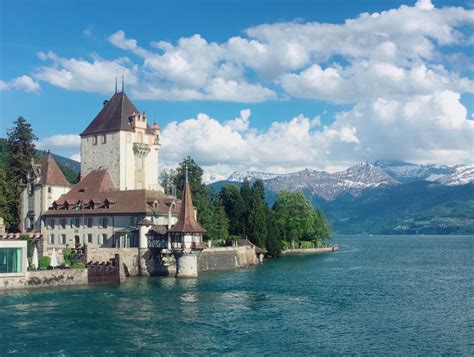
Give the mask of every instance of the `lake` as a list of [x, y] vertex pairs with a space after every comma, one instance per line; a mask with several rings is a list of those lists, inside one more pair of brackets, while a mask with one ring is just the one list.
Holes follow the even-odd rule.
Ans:
[[119, 285], [102, 285], [0, 293], [0, 356], [8, 353], [62, 355], [81, 354], [97, 355], [105, 353], [117, 354], [196, 355], [297, 355], [320, 354], [474, 355], [474, 236], [335, 236], [332, 242], [340, 244], [341, 252], [316, 255], [292, 256], [266, 261], [258, 267], [230, 272], [202, 273], [198, 280], [177, 280], [173, 278], [133, 278]]

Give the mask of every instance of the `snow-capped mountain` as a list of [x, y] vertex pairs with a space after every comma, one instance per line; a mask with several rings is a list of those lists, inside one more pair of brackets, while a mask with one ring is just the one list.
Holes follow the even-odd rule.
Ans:
[[401, 183], [405, 183], [422, 180], [431, 181], [435, 181], [443, 176], [452, 174], [455, 168], [443, 165], [436, 165], [432, 164], [428, 165], [419, 165], [396, 160], [390, 161], [376, 160], [373, 165], [381, 169]]
[[265, 182], [267, 188], [275, 192], [282, 190], [304, 191], [307, 194], [319, 196], [326, 200], [331, 200], [344, 193], [347, 193], [356, 196], [365, 189], [388, 185], [395, 185], [400, 183], [380, 169], [369, 163], [361, 163], [361, 164], [351, 167], [343, 171], [334, 173], [330, 173], [308, 169], [291, 174], [276, 177]]
[[281, 176], [280, 174], [268, 173], [256, 171], [235, 171], [229, 176], [227, 180], [230, 181], [239, 182], [243, 182], [246, 177], [249, 181], [261, 179], [259, 180], [266, 180]]
[[474, 165], [465, 165], [467, 166], [462, 166], [455, 168], [453, 173], [444, 176], [435, 181], [441, 184], [451, 186], [468, 184], [469, 183], [474, 182]]

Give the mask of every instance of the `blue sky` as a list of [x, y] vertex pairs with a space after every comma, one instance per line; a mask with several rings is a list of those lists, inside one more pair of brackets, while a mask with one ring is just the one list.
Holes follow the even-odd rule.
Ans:
[[[172, 166], [187, 153], [195, 156], [205, 167], [209, 175], [222, 176], [235, 169], [254, 169], [286, 172], [306, 167], [335, 170], [363, 160], [400, 159], [417, 162], [470, 163], [473, 155], [472, 32], [474, 17], [471, 3], [467, 1], [408, 1], [206, 1], [157, 2], [153, 1], [1, 1], [0, 64], [0, 137], [20, 114], [30, 121], [40, 140], [39, 146], [69, 156], [78, 154], [78, 140], [72, 136], [81, 132], [99, 111], [103, 100], [113, 94], [114, 72], [125, 73], [126, 91], [138, 107], [158, 122], [163, 130], [162, 164]], [[406, 144], [404, 148], [395, 147], [397, 142]]]

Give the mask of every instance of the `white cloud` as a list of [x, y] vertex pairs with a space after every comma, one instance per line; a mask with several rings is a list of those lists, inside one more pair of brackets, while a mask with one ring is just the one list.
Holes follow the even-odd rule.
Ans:
[[137, 82], [137, 67], [131, 63], [127, 58], [121, 58], [111, 61], [95, 57], [91, 62], [83, 59], [69, 58], [62, 58], [51, 52], [38, 52], [39, 59], [43, 61], [50, 61], [50, 64], [39, 68], [35, 74], [35, 78], [65, 89], [72, 90], [79, 90], [88, 92], [109, 93], [114, 89], [116, 73], [125, 75], [127, 85], [135, 86]]
[[41, 89], [39, 83], [35, 81], [29, 76], [25, 75], [13, 79], [8, 82], [0, 80], [0, 90], [9, 90], [11, 89], [20, 90], [32, 93], [38, 93]]
[[380, 98], [368, 103], [358, 104], [351, 110], [337, 114], [334, 123], [321, 127], [318, 118], [312, 120], [302, 115], [285, 122], [275, 122], [265, 131], [258, 131], [251, 128], [249, 118], [250, 112], [242, 111], [239, 118], [224, 122], [211, 118], [205, 114], [200, 114], [195, 118], [169, 124], [163, 129], [161, 159], [165, 165], [172, 166], [189, 154], [205, 168], [207, 177], [222, 177], [235, 170], [248, 169], [270, 172], [292, 172], [308, 167], [318, 169], [342, 168], [366, 160], [371, 161], [379, 159], [398, 159], [419, 163], [458, 164], [472, 161], [474, 154], [474, 121], [468, 120], [466, 108], [460, 103], [460, 95], [450, 91], [440, 91], [430, 95], [422, 95], [407, 99], [389, 100]]
[[36, 143], [37, 148], [41, 150], [50, 150], [54, 152], [59, 151], [75, 151], [79, 150], [80, 144], [80, 136], [76, 134], [58, 134], [60, 135], [55, 135], [41, 139]]
[[81, 157], [80, 153], [76, 153], [72, 155], [71, 154], [70, 159], [77, 161], [78, 162], [80, 162], [81, 161]]

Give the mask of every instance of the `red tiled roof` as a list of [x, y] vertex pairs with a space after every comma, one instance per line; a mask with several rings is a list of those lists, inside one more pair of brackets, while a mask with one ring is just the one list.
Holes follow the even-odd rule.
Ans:
[[[115, 214], [152, 214], [156, 213], [167, 214], [171, 205], [172, 213], [176, 215], [180, 208], [181, 202], [174, 197], [166, 195], [160, 191], [138, 190], [118, 191], [114, 187], [106, 169], [92, 171], [82, 180], [67, 193], [61, 196], [54, 202], [52, 207], [46, 211], [43, 215], [47, 217], [52, 216], [104, 215]], [[92, 207], [91, 200], [94, 204]]]
[[182, 202], [180, 215], [177, 223], [171, 227], [170, 232], [173, 233], [203, 233], [207, 231], [199, 225], [195, 218], [194, 210], [190, 188], [188, 183], [186, 180], [184, 189]]
[[54, 159], [51, 153], [47, 152], [49, 153], [45, 154], [41, 160], [41, 178], [39, 183], [43, 185], [58, 186], [62, 186], [66, 187], [71, 186], [69, 182], [64, 175]]

